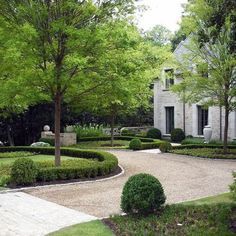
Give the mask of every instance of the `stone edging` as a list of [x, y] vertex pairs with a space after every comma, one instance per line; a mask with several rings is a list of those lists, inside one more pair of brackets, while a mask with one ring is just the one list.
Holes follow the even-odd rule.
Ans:
[[46, 188], [51, 187], [55, 187], [66, 186], [82, 184], [92, 183], [101, 182], [114, 179], [119, 177], [125, 173], [125, 172], [124, 168], [120, 165], [118, 163], [118, 165], [122, 171], [119, 174], [109, 177], [96, 180], [92, 180], [76, 182], [69, 183], [57, 184], [46, 185], [30, 187], [25, 187], [16, 189], [12, 189], [4, 190], [0, 191], [0, 194], [8, 193], [13, 192], [18, 192], [27, 190], [38, 189]]

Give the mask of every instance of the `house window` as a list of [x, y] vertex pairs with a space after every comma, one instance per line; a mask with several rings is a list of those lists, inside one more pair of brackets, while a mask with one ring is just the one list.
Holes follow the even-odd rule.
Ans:
[[174, 73], [173, 69], [166, 69], [165, 72], [165, 89], [169, 89], [173, 84], [174, 86]]
[[208, 125], [208, 109], [203, 108], [202, 106], [198, 106], [198, 135], [203, 135], [203, 130], [206, 125]]
[[166, 110], [166, 134], [171, 134], [171, 132], [174, 128], [174, 107], [167, 107], [165, 108]]

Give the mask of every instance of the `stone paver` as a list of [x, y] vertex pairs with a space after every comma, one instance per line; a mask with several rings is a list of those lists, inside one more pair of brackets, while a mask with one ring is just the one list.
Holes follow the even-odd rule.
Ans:
[[99, 217], [105, 217], [114, 214], [120, 213], [120, 200], [122, 189], [126, 181], [131, 175], [144, 172], [152, 174], [160, 180], [164, 187], [168, 203], [173, 203], [222, 193], [228, 191], [228, 185], [233, 182], [232, 171], [236, 170], [236, 161], [224, 160], [215, 160], [195, 158], [176, 155], [166, 154], [144, 153], [128, 151], [112, 151], [118, 158], [120, 163], [125, 170], [125, 174], [117, 178], [101, 182], [91, 183], [79, 183], [74, 185], [64, 186], [58, 186], [29, 190], [27, 192], [33, 195], [68, 207], [74, 209]]
[[1, 224], [0, 235], [3, 236], [38, 236], [45, 235], [49, 233], [57, 230], [64, 227], [75, 224], [90, 221], [97, 218], [59, 205], [54, 203], [43, 200], [25, 193], [19, 192], [15, 193], [4, 193], [0, 194], [0, 226]]

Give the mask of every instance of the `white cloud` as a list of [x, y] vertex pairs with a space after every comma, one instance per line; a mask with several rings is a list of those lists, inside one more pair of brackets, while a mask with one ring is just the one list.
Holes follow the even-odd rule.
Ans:
[[147, 30], [158, 24], [162, 25], [174, 32], [174, 31], [178, 29], [178, 22], [180, 21], [181, 17], [183, 11], [182, 4], [187, 2], [187, 0], [141, 0], [139, 4], [137, 5], [142, 5], [142, 4], [149, 7], [149, 9], [141, 14], [141, 16], [139, 12], [137, 15], [137, 19], [139, 27], [144, 29]]

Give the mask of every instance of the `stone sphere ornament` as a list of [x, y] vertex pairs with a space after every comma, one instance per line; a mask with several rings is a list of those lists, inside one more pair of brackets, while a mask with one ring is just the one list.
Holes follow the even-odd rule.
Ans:
[[46, 125], [45, 125], [43, 129], [45, 132], [49, 132], [50, 130], [50, 126]]

